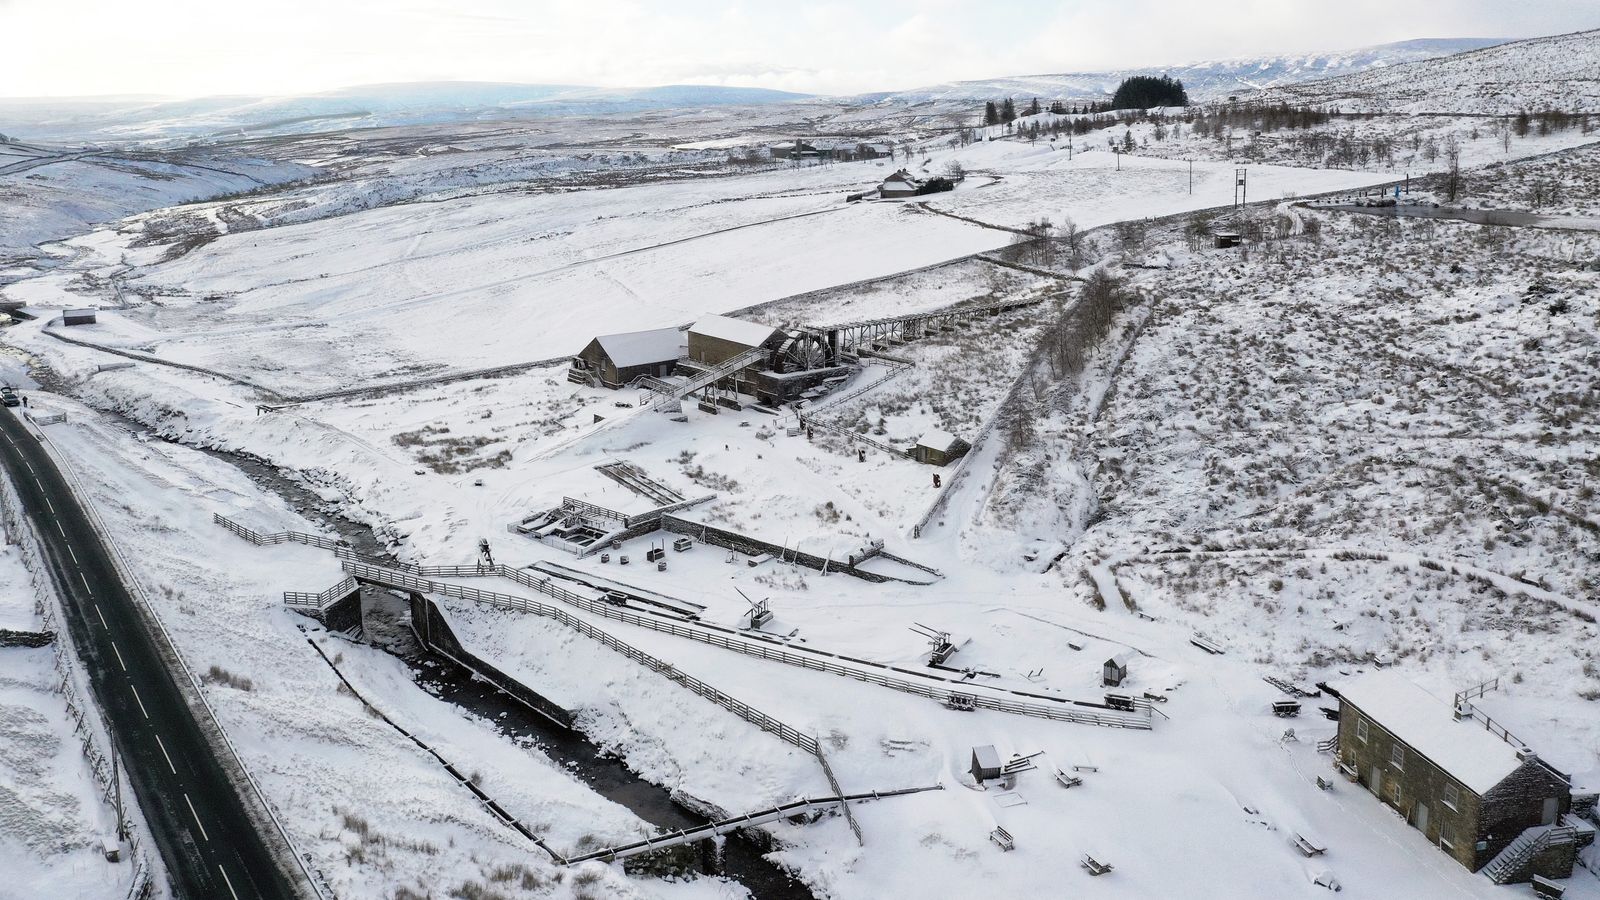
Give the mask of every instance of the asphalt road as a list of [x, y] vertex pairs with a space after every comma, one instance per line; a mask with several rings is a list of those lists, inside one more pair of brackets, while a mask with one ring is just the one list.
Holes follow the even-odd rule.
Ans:
[[92, 691], [120, 751], [139, 807], [149, 825], [177, 896], [194, 900], [288, 899], [300, 895], [250, 822], [239, 794], [213, 753], [93, 526], [50, 456], [18, 418], [21, 408], [0, 411], [0, 460], [20, 495], [24, 512], [42, 541], [44, 556], [64, 605], [66, 622], [88, 670]]

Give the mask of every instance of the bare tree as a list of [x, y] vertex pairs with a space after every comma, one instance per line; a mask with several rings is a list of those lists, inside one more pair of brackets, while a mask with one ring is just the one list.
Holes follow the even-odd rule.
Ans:
[[1461, 192], [1460, 157], [1461, 153], [1458, 141], [1453, 135], [1446, 142], [1444, 153], [1447, 165], [1445, 192], [1448, 201], [1453, 202], [1457, 200]]

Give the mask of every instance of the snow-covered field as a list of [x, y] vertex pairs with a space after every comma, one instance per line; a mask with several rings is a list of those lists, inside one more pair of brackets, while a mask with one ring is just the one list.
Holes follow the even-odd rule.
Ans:
[[[370, 702], [479, 777], [484, 789], [561, 851], [632, 839], [647, 826], [542, 755], [418, 688], [391, 656], [326, 634], [278, 606], [282, 590], [321, 590], [341, 576], [330, 553], [293, 545], [253, 548], [210, 522], [217, 511], [260, 531], [322, 527], [197, 446], [244, 453], [277, 467], [411, 564], [469, 564], [485, 539], [502, 565], [555, 563], [704, 606], [702, 624], [740, 629], [750, 600], [770, 599], [778, 642], [1003, 691], [1098, 702], [1103, 661], [1134, 652], [1128, 691], [1160, 697], [1150, 732], [945, 709], [932, 700], [571, 610], [573, 615], [819, 740], [845, 791], [944, 788], [858, 806], [863, 846], [840, 817], [770, 824], [780, 861], [821, 897], [969, 896], [1320, 897], [1326, 871], [1353, 897], [1507, 896], [1442, 855], [1354, 784], [1319, 791], [1331, 721], [1273, 718], [1267, 675], [1309, 683], [1392, 666], [1441, 696], [1498, 674], [1504, 688], [1484, 705], [1583, 785], [1600, 784], [1596, 603], [1600, 236], [1308, 211], [1287, 201], [1442, 170], [1422, 148], [1458, 140], [1471, 204], [1508, 206], [1545, 178], [1568, 187], [1555, 212], [1590, 213], [1595, 156], [1578, 128], [1511, 140], [1466, 119], [1335, 119], [1322, 133], [1391, 143], [1399, 155], [1366, 170], [1306, 167], [1288, 139], [1155, 138], [1153, 122], [1134, 126], [1136, 153], [1113, 155], [1104, 130], [1075, 143], [924, 140], [896, 167], [969, 173], [957, 190], [904, 202], [843, 202], [892, 171], [889, 162], [740, 170], [708, 150], [574, 150], [553, 133], [418, 130], [401, 137], [290, 140], [274, 150], [340, 173], [327, 183], [153, 212], [78, 236], [56, 249], [58, 267], [4, 289], [45, 314], [0, 333], [47, 376], [39, 404], [69, 414], [48, 432], [78, 469], [192, 668], [222, 667], [251, 686], [209, 683], [208, 696], [297, 843], [342, 896], [487, 896], [524, 879], [534, 896], [737, 896], [737, 884], [636, 879], [602, 865], [564, 874], [484, 811], [428, 756], [362, 709], [307, 641], [317, 642]], [[208, 368], [291, 395], [564, 356], [596, 334], [666, 326], [733, 309], [772, 324], [833, 323], [1035, 296], [1044, 302], [889, 349], [912, 365], [858, 395], [901, 362], [869, 362], [811, 414], [898, 449], [936, 427], [979, 443], [959, 468], [937, 469], [873, 448], [863, 456], [830, 431], [789, 434], [793, 413], [684, 407], [684, 421], [633, 406], [638, 395], [571, 385], [558, 366], [384, 394], [258, 409], [273, 398], [236, 381], [113, 356], [44, 333], [52, 307], [100, 305], [100, 323], [62, 332], [90, 342]], [[560, 622], [454, 600], [443, 604], [464, 642], [574, 713], [589, 736], [646, 780], [734, 814], [830, 790], [815, 758]], [[925, 584], [871, 582], [697, 545], [657, 568], [639, 564], [657, 535], [625, 543], [627, 569], [507, 532], [507, 526], [574, 497], [634, 515], [655, 505], [593, 469], [627, 461], [686, 497], [717, 496], [679, 515], [836, 560], [880, 539], [890, 551], [938, 570]], [[1167, 217], [1231, 206], [1242, 154], [1268, 240], [1222, 251]], [[965, 773], [973, 746], [1042, 756], [1014, 791], [983, 790]], [[1069, 366], [1052, 348], [1095, 283], [1123, 298]], [[1062, 252], [1007, 249], [1038, 220], [1100, 230], [1084, 238], [1076, 273]], [[919, 623], [954, 636], [953, 673], [929, 669]], [[1600, 879], [1580, 868], [1567, 896], [1600, 899]], [[1331, 849], [1309, 861], [1290, 844], [1309, 833]], [[468, 579], [473, 587], [527, 595], [508, 579]], [[1084, 784], [1064, 790], [1049, 770], [1077, 766]], [[728, 123], [671, 138], [723, 142]], [[1081, 872], [1084, 853], [1117, 868], [1102, 879]], [[996, 825], [1016, 836], [1014, 854], [989, 842]], [[1215, 657], [1189, 643], [1197, 631], [1224, 645]], [[111, 309], [114, 272], [127, 305]]]

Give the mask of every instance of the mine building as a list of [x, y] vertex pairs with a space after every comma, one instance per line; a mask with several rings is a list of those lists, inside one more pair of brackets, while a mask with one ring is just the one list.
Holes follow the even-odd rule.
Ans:
[[578, 383], [598, 384], [614, 390], [645, 376], [664, 377], [670, 375], [683, 355], [685, 344], [683, 331], [677, 328], [657, 329], [599, 336], [590, 341], [571, 361], [568, 380]]
[[[1361, 675], [1339, 687], [1338, 768], [1346, 777], [1364, 787], [1447, 854], [1474, 872], [1481, 870], [1497, 883], [1526, 882], [1532, 877], [1563, 878], [1571, 875], [1578, 849], [1593, 842], [1595, 830], [1572, 814], [1575, 798], [1570, 776], [1555, 768], [1470, 703], [1491, 686], [1484, 685], [1457, 695], [1454, 703], [1444, 702], [1395, 672], [1381, 671]], [[1579, 806], [1592, 810], [1593, 793], [1579, 792]]]

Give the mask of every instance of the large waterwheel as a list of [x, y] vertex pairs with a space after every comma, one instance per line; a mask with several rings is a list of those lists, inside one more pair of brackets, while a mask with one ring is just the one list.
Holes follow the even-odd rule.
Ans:
[[791, 333], [779, 347], [777, 358], [778, 372], [783, 373], [801, 372], [825, 367], [827, 363], [827, 346], [821, 336], [806, 332], [800, 331]]

